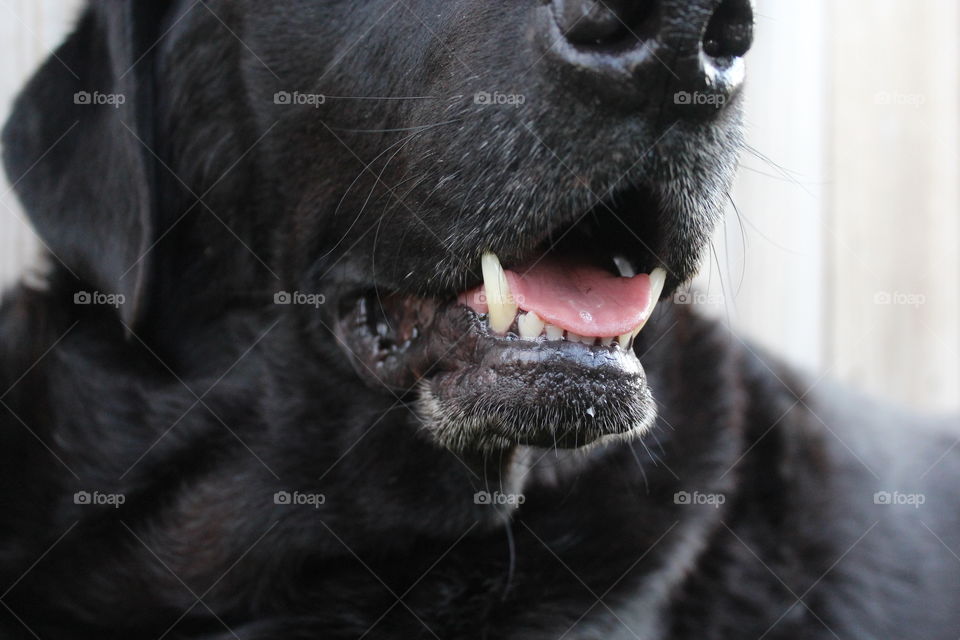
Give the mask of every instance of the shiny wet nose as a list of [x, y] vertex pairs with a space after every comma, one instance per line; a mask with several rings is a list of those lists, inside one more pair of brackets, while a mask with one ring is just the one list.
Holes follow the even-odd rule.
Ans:
[[555, 26], [552, 47], [567, 64], [570, 76], [580, 81], [592, 81], [606, 97], [646, 95], [651, 100], [654, 92], [668, 90], [670, 95], [701, 92], [710, 95], [702, 99], [715, 106], [724, 104], [738, 88], [743, 79], [739, 61], [749, 50], [753, 42], [754, 13], [751, 0], [549, 0]]

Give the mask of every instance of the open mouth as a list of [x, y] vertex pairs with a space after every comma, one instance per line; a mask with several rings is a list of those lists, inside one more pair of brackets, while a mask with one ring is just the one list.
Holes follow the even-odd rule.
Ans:
[[342, 302], [335, 330], [359, 374], [374, 385], [385, 385], [396, 393], [412, 395], [425, 431], [445, 446], [455, 450], [506, 448], [514, 445], [576, 447], [599, 441], [642, 433], [655, 419], [654, 404], [633, 342], [651, 318], [668, 277], [664, 267], [639, 264], [644, 261], [656, 264], [647, 251], [626, 251], [622, 237], [603, 241], [587, 223], [577, 225], [563, 242], [548, 242], [525, 259], [505, 268], [496, 254], [487, 250], [478, 259], [482, 283], [445, 299], [398, 294], [382, 295], [369, 291]]
[[603, 269], [584, 256], [568, 256], [564, 259], [549, 255], [542, 256], [530, 264], [518, 267], [513, 271], [505, 271], [496, 255], [487, 252], [482, 258], [483, 285], [460, 296], [458, 301], [486, 319], [487, 326], [492, 333], [540, 343], [565, 340], [586, 345], [629, 350], [651, 315], [665, 284], [666, 272], [658, 267], [649, 274], [634, 274], [632, 266], [621, 256], [611, 257], [618, 273]]

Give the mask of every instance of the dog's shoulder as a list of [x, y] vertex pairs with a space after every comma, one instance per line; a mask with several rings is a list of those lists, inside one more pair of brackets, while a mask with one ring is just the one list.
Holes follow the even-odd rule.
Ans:
[[960, 600], [960, 422], [955, 418], [933, 418], [866, 396], [835, 382], [822, 382], [797, 374], [789, 416], [781, 425], [781, 442], [788, 443], [781, 463], [786, 469], [802, 460], [804, 473], [796, 475], [792, 520], [807, 543], [828, 551], [822, 558], [831, 564], [818, 571], [806, 602], [819, 612], [828, 612], [825, 621], [839, 636], [945, 638], [960, 625], [956, 605]]

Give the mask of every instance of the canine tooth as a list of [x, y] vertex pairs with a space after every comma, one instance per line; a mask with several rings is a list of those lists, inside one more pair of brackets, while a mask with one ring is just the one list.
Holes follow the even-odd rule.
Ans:
[[562, 340], [563, 338], [564, 330], [554, 325], [547, 324], [545, 328], [548, 340]]
[[663, 268], [657, 267], [649, 275], [651, 282], [651, 293], [652, 305], [655, 306], [661, 296], [665, 283], [667, 275]]
[[529, 312], [520, 314], [518, 320], [518, 329], [521, 338], [532, 339], [540, 336], [546, 324], [535, 313], [531, 311]]
[[631, 336], [631, 340], [637, 336], [643, 329], [649, 320], [658, 302], [664, 288], [666, 277], [666, 273], [664, 269], [658, 267], [652, 271], [649, 275], [651, 282], [651, 304], [647, 317], [633, 332]]
[[603, 337], [605, 338], [601, 338], [600, 342], [602, 346], [610, 346], [613, 342], [614, 338], [610, 337]]
[[619, 336], [618, 340], [622, 348], [628, 348], [633, 336], [633, 331], [626, 333]]
[[514, 301], [503, 269], [496, 255], [488, 252], [483, 254], [481, 261], [490, 326], [494, 332], [504, 334], [510, 328], [518, 311], [518, 307]]

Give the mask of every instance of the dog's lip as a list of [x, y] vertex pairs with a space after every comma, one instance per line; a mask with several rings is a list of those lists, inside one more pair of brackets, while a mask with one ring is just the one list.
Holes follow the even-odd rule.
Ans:
[[[487, 252], [483, 258], [484, 285], [448, 299], [397, 293], [385, 295], [373, 290], [355, 298], [355, 303], [340, 306], [345, 312], [337, 319], [338, 336], [364, 370], [392, 387], [408, 387], [433, 369], [455, 361], [477, 360], [481, 351], [500, 345], [510, 346], [510, 356], [520, 361], [533, 361], [547, 354], [632, 353], [633, 342], [648, 321], [660, 297], [667, 276], [663, 268], [655, 268], [651, 274], [635, 274], [628, 260], [610, 255], [611, 273], [590, 264], [583, 254], [539, 257], [540, 264], [551, 262], [549, 267], [533, 267], [526, 275], [531, 281], [523, 281], [523, 275], [503, 270], [494, 254]], [[547, 292], [536, 292], [540, 299], [513, 301], [511, 290], [532, 291], [536, 286], [545, 287]], [[470, 351], [455, 348], [465, 336], [476, 338]], [[561, 300], [550, 299], [559, 290]]]
[[584, 367], [611, 366], [616, 362], [619, 368], [631, 371], [640, 366], [631, 345], [620, 344], [616, 341], [585, 343], [565, 335], [557, 339], [541, 336], [534, 339], [524, 338], [514, 331], [499, 334], [491, 330], [486, 316], [457, 301], [401, 294], [382, 295], [371, 291], [360, 297], [335, 322], [334, 331], [340, 344], [344, 346], [358, 373], [363, 377], [398, 392], [411, 390], [422, 380], [438, 373], [481, 363], [487, 366], [509, 362], [525, 363], [544, 362], [561, 355]]
[[[467, 447], [500, 447], [516, 445], [578, 447], [608, 437], [623, 437], [648, 427], [652, 403], [641, 362], [632, 348], [585, 344], [568, 340], [525, 340], [514, 334], [493, 334], [482, 316], [455, 301], [441, 302], [433, 298], [393, 295], [378, 301], [375, 297], [363, 297], [335, 324], [334, 331], [359, 376], [372, 388], [388, 388], [402, 401], [413, 402], [424, 415], [457, 416], [455, 429], [424, 417], [422, 424], [442, 445], [455, 449]], [[372, 320], [381, 303], [392, 317], [391, 325]], [[547, 418], [517, 419], [519, 414], [543, 415]]]

